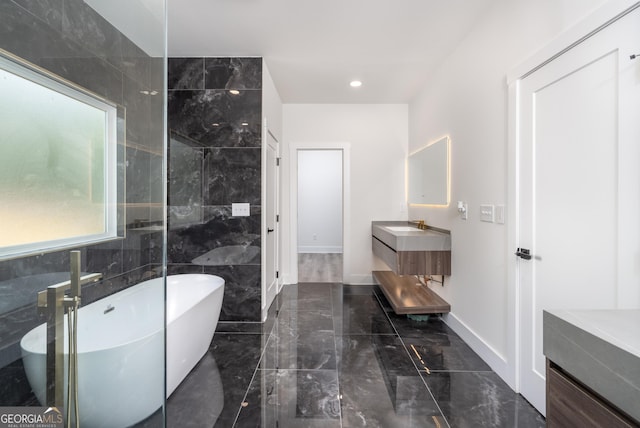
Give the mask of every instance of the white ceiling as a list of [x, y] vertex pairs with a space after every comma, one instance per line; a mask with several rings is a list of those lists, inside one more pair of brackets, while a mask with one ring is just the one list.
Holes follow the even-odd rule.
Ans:
[[[168, 51], [170, 57], [203, 56], [259, 56], [264, 57], [283, 102], [288, 103], [407, 103], [424, 84], [429, 74], [457, 45], [468, 32], [478, 17], [494, 0], [196, 0], [168, 0]], [[349, 82], [354, 79], [362, 80], [363, 84], [359, 89], [350, 88]]]

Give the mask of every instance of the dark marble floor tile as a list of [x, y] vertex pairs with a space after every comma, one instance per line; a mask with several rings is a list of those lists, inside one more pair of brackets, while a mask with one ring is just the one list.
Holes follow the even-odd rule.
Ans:
[[259, 369], [290, 369], [313, 370], [336, 370], [336, 352], [335, 337], [333, 331], [318, 331], [310, 333], [291, 330], [285, 333], [281, 332], [272, 334], [267, 343]]
[[387, 314], [391, 322], [400, 336], [404, 338], [407, 337], [415, 337], [419, 338], [428, 337], [435, 337], [444, 336], [446, 337], [458, 335], [438, 316], [430, 316], [428, 321], [417, 321], [408, 317], [407, 315], [399, 315], [392, 312]]
[[396, 334], [386, 315], [379, 305], [375, 297], [370, 295], [343, 295], [342, 300], [342, 306], [334, 307], [334, 322], [337, 335], [364, 334]]
[[329, 309], [297, 310], [284, 306], [279, 312], [276, 326], [282, 335], [287, 334], [301, 332], [309, 333], [319, 331], [334, 331], [334, 324], [332, 316], [332, 311]]
[[281, 310], [309, 311], [331, 311], [333, 306], [332, 299], [332, 288], [331, 284], [317, 283], [306, 283], [302, 284], [285, 285], [278, 298], [282, 301]]
[[326, 298], [330, 297], [332, 291], [335, 287], [334, 284], [328, 283], [318, 283], [308, 282], [310, 283], [291, 284], [284, 287], [281, 293], [282, 297], [294, 299], [301, 298]]
[[215, 427], [226, 428], [231, 427], [237, 415], [244, 397], [260, 358], [261, 351], [265, 344], [265, 336], [258, 334], [233, 334], [215, 333], [209, 353], [215, 360], [220, 376], [224, 393], [224, 405], [217, 419]]
[[349, 335], [336, 338], [336, 348], [338, 356], [340, 375], [345, 374], [369, 377], [383, 377], [388, 378], [400, 376], [417, 376], [417, 371], [400, 338], [392, 335]]
[[259, 370], [254, 378], [238, 417], [235, 427], [276, 427], [285, 428], [289, 427], [322, 428], [341, 427], [339, 392], [337, 375], [336, 371], [328, 370]]
[[394, 428], [407, 428], [446, 427], [446, 423], [436, 403], [431, 396], [422, 379], [418, 376], [398, 377], [395, 390], [391, 391], [382, 379], [378, 378], [363, 377], [351, 374], [340, 376], [342, 421], [345, 428], [359, 427]]
[[377, 286], [367, 285], [341, 285], [336, 289], [343, 295], [364, 295], [368, 296], [375, 295], [375, 291]]
[[270, 334], [271, 331], [262, 323], [258, 322], [233, 322], [219, 321], [216, 328], [216, 333], [233, 333], [244, 334], [242, 333], [251, 334]]
[[218, 367], [214, 357], [210, 354], [206, 354], [167, 400], [166, 415], [166, 427], [191, 427], [195, 428], [206, 427], [211, 427], [215, 425], [224, 408], [226, 393]]
[[180, 384], [167, 400], [165, 409], [160, 408], [146, 419], [136, 424], [131, 428], [155, 428], [164, 426], [163, 421], [166, 412], [166, 427], [170, 428], [177, 427], [193, 428], [212, 427], [216, 424], [224, 406], [225, 392], [218, 368], [215, 360], [211, 354], [206, 354]]
[[491, 371], [491, 368], [461, 339], [456, 335], [445, 336], [418, 338], [412, 337], [403, 339], [406, 346], [417, 367], [422, 371], [432, 370], [443, 371]]
[[504, 427], [537, 428], [545, 426], [544, 418], [521, 396], [516, 393], [493, 372], [454, 372], [450, 373], [435, 373], [423, 376], [429, 388], [452, 428]]
[[343, 427], [418, 427], [447, 426], [436, 404], [398, 337], [387, 335], [367, 335], [365, 336], [343, 336], [336, 342], [339, 356], [339, 378], [342, 397]]
[[375, 285], [372, 292], [377, 298], [381, 306], [385, 312], [393, 312], [393, 309], [382, 291], [378, 285]]

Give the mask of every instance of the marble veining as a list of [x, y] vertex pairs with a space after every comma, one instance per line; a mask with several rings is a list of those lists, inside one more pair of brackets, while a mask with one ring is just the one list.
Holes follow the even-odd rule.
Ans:
[[262, 58], [256, 57], [246, 57], [244, 58], [205, 58], [205, 89], [262, 89]]
[[169, 90], [188, 89], [204, 89], [204, 58], [168, 58], [168, 80], [167, 84]]
[[57, 2], [57, 4], [48, 4], [44, 2], [36, 0], [11, 0], [16, 4], [28, 11], [36, 17], [42, 20], [49, 26], [60, 31], [62, 30], [62, 25], [63, 13], [62, 2]]
[[261, 205], [261, 148], [245, 149], [218, 148], [205, 150], [204, 173], [206, 178], [204, 182], [204, 193], [203, 197], [205, 205], [230, 205], [234, 202], [243, 201], [255, 205]]
[[[164, 183], [157, 179], [162, 176], [163, 96], [143, 97], [139, 91], [144, 88], [162, 90], [164, 69], [162, 60], [150, 58], [132, 42], [81, 0], [9, 0], [0, 2], [0, 47], [61, 77], [125, 107], [127, 111], [127, 141], [132, 144], [122, 156], [125, 161], [119, 168], [129, 165], [127, 183], [127, 212], [149, 219], [149, 209], [130, 206], [161, 202]], [[1, 301], [7, 304], [0, 313], [0, 405], [37, 405], [35, 398], [31, 393], [21, 364], [18, 341], [29, 330], [43, 321], [36, 309], [34, 293], [58, 281], [45, 277], [54, 273], [69, 273], [69, 249], [0, 261], [0, 280], [3, 284]], [[83, 271], [102, 273], [104, 278], [99, 284], [83, 288], [82, 303], [86, 304], [139, 282], [140, 278], [157, 274], [157, 263], [162, 261], [162, 233], [139, 233], [131, 232], [125, 239], [77, 248], [82, 251]], [[43, 281], [31, 282], [39, 275]]]
[[238, 264], [258, 264], [261, 262], [257, 258], [259, 257], [261, 250], [259, 247], [251, 245], [247, 246], [243, 245], [230, 245], [216, 248], [192, 260], [192, 264], [207, 266], [233, 265]]
[[[209, 353], [217, 360], [225, 396], [224, 407], [218, 420], [202, 421], [202, 426], [227, 427], [376, 427], [380, 428], [469, 427], [498, 427], [541, 428], [545, 426], [544, 418], [518, 394], [514, 393], [497, 375], [485, 366], [479, 366], [459, 337], [436, 316], [419, 325], [403, 326], [410, 336], [404, 336], [397, 327], [405, 323], [402, 318], [391, 318], [386, 310], [387, 304], [376, 295], [374, 286], [344, 286], [340, 284], [307, 283], [285, 286], [272, 305], [268, 323], [220, 323]], [[457, 348], [457, 365], [428, 373], [419, 368], [412, 357], [411, 340], [422, 344], [425, 355], [433, 347], [448, 345]], [[380, 317], [385, 318], [390, 330], [380, 330]]]
[[196, 141], [204, 147], [261, 147], [261, 90], [242, 90], [239, 94], [235, 95], [225, 90], [173, 90], [168, 93], [168, 117], [170, 129], [174, 132]]
[[[187, 57], [168, 59], [168, 122], [170, 131], [169, 152], [169, 197], [168, 268], [175, 272], [192, 271], [195, 266], [202, 271], [218, 274], [226, 279], [225, 296], [220, 321], [259, 321], [261, 316], [261, 289], [260, 274], [261, 252], [261, 172], [262, 58], [217, 58]], [[247, 202], [251, 204], [250, 217], [232, 217], [230, 207], [235, 202]]]
[[245, 57], [241, 58], [223, 57], [201, 57], [189, 58], [174, 57], [168, 59], [168, 90], [195, 89], [262, 89], [262, 59], [258, 57]]

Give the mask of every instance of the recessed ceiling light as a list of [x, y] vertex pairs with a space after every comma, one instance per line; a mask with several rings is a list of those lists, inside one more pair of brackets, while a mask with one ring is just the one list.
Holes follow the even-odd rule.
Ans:
[[247, 126], [250, 124], [247, 122], [242, 122], [241, 125], [243, 126]]
[[358, 87], [362, 86], [362, 82], [358, 80], [354, 80], [350, 82], [350, 86], [353, 87]]
[[235, 89], [231, 89], [233, 90], [229, 90], [229, 93], [235, 95], [241, 94], [240, 93], [240, 91]]
[[220, 125], [219, 123], [212, 123], [212, 126], [217, 127], [221, 126]]

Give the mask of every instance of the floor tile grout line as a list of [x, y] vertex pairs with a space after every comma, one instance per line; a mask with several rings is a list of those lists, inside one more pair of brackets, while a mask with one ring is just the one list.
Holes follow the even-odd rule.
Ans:
[[432, 373], [496, 373], [492, 370], [446, 370], [430, 369], [429, 371]]
[[337, 345], [338, 336], [336, 332], [336, 317], [334, 316], [336, 308], [335, 309], [334, 302], [335, 297], [334, 294], [334, 289], [332, 286], [330, 289], [330, 297], [331, 307], [334, 343], [334, 353], [336, 364], [336, 379], [338, 390], [339, 415], [340, 425], [341, 428], [343, 427], [342, 400], [342, 385], [340, 381], [340, 371], [338, 355], [338, 343]]
[[328, 372], [338, 370], [333, 368], [321, 369], [313, 369], [289, 368], [285, 368], [279, 367], [277, 368], [257, 368], [257, 371], [280, 371], [284, 372], [289, 371], [310, 372]]
[[[262, 356], [261, 357], [247, 386], [247, 388], [240, 404], [233, 423], [231, 427], [236, 427], [241, 412], [242, 412], [243, 407], [243, 403], [245, 403], [249, 392], [252, 386], [257, 373], [258, 373], [258, 367], [259, 367]], [[265, 345], [265, 350], [266, 348], [266, 343]]]
[[233, 423], [232, 427], [236, 426], [238, 419], [243, 408], [242, 404], [245, 402], [249, 392], [252, 386], [257, 373], [259, 372], [260, 366], [265, 356], [270, 341], [274, 335], [274, 331], [278, 322], [280, 308], [275, 312], [274, 321], [268, 334], [266, 333], [261, 333], [260, 336], [267, 336], [263, 346], [261, 343], [262, 350], [261, 348], [260, 357], [257, 363], [250, 381], [249, 382], [246, 390]]
[[[235, 417], [232, 427], [235, 427], [238, 421], [238, 419], [243, 408], [242, 404], [245, 402], [249, 392], [253, 384], [254, 380], [266, 353], [269, 343], [273, 336], [278, 321], [280, 310], [278, 309], [275, 313], [273, 325], [271, 327], [269, 333], [261, 332], [263, 333], [254, 333], [261, 336], [266, 336], [266, 340], [263, 345], [261, 344], [260, 358], [259, 358], [251, 378], [248, 384], [238, 410]], [[248, 334], [247, 332], [242, 334]]]
[[378, 294], [374, 292], [373, 294], [377, 301], [380, 307], [388, 321], [391, 325], [402, 345], [406, 353], [413, 365], [416, 370], [418, 375], [423, 383], [429, 394], [436, 406], [441, 416], [447, 425], [447, 427], [452, 428], [448, 420], [439, 404], [425, 380], [417, 366], [415, 361], [411, 355], [403, 339], [399, 333], [395, 325], [389, 316], [382, 303]]

